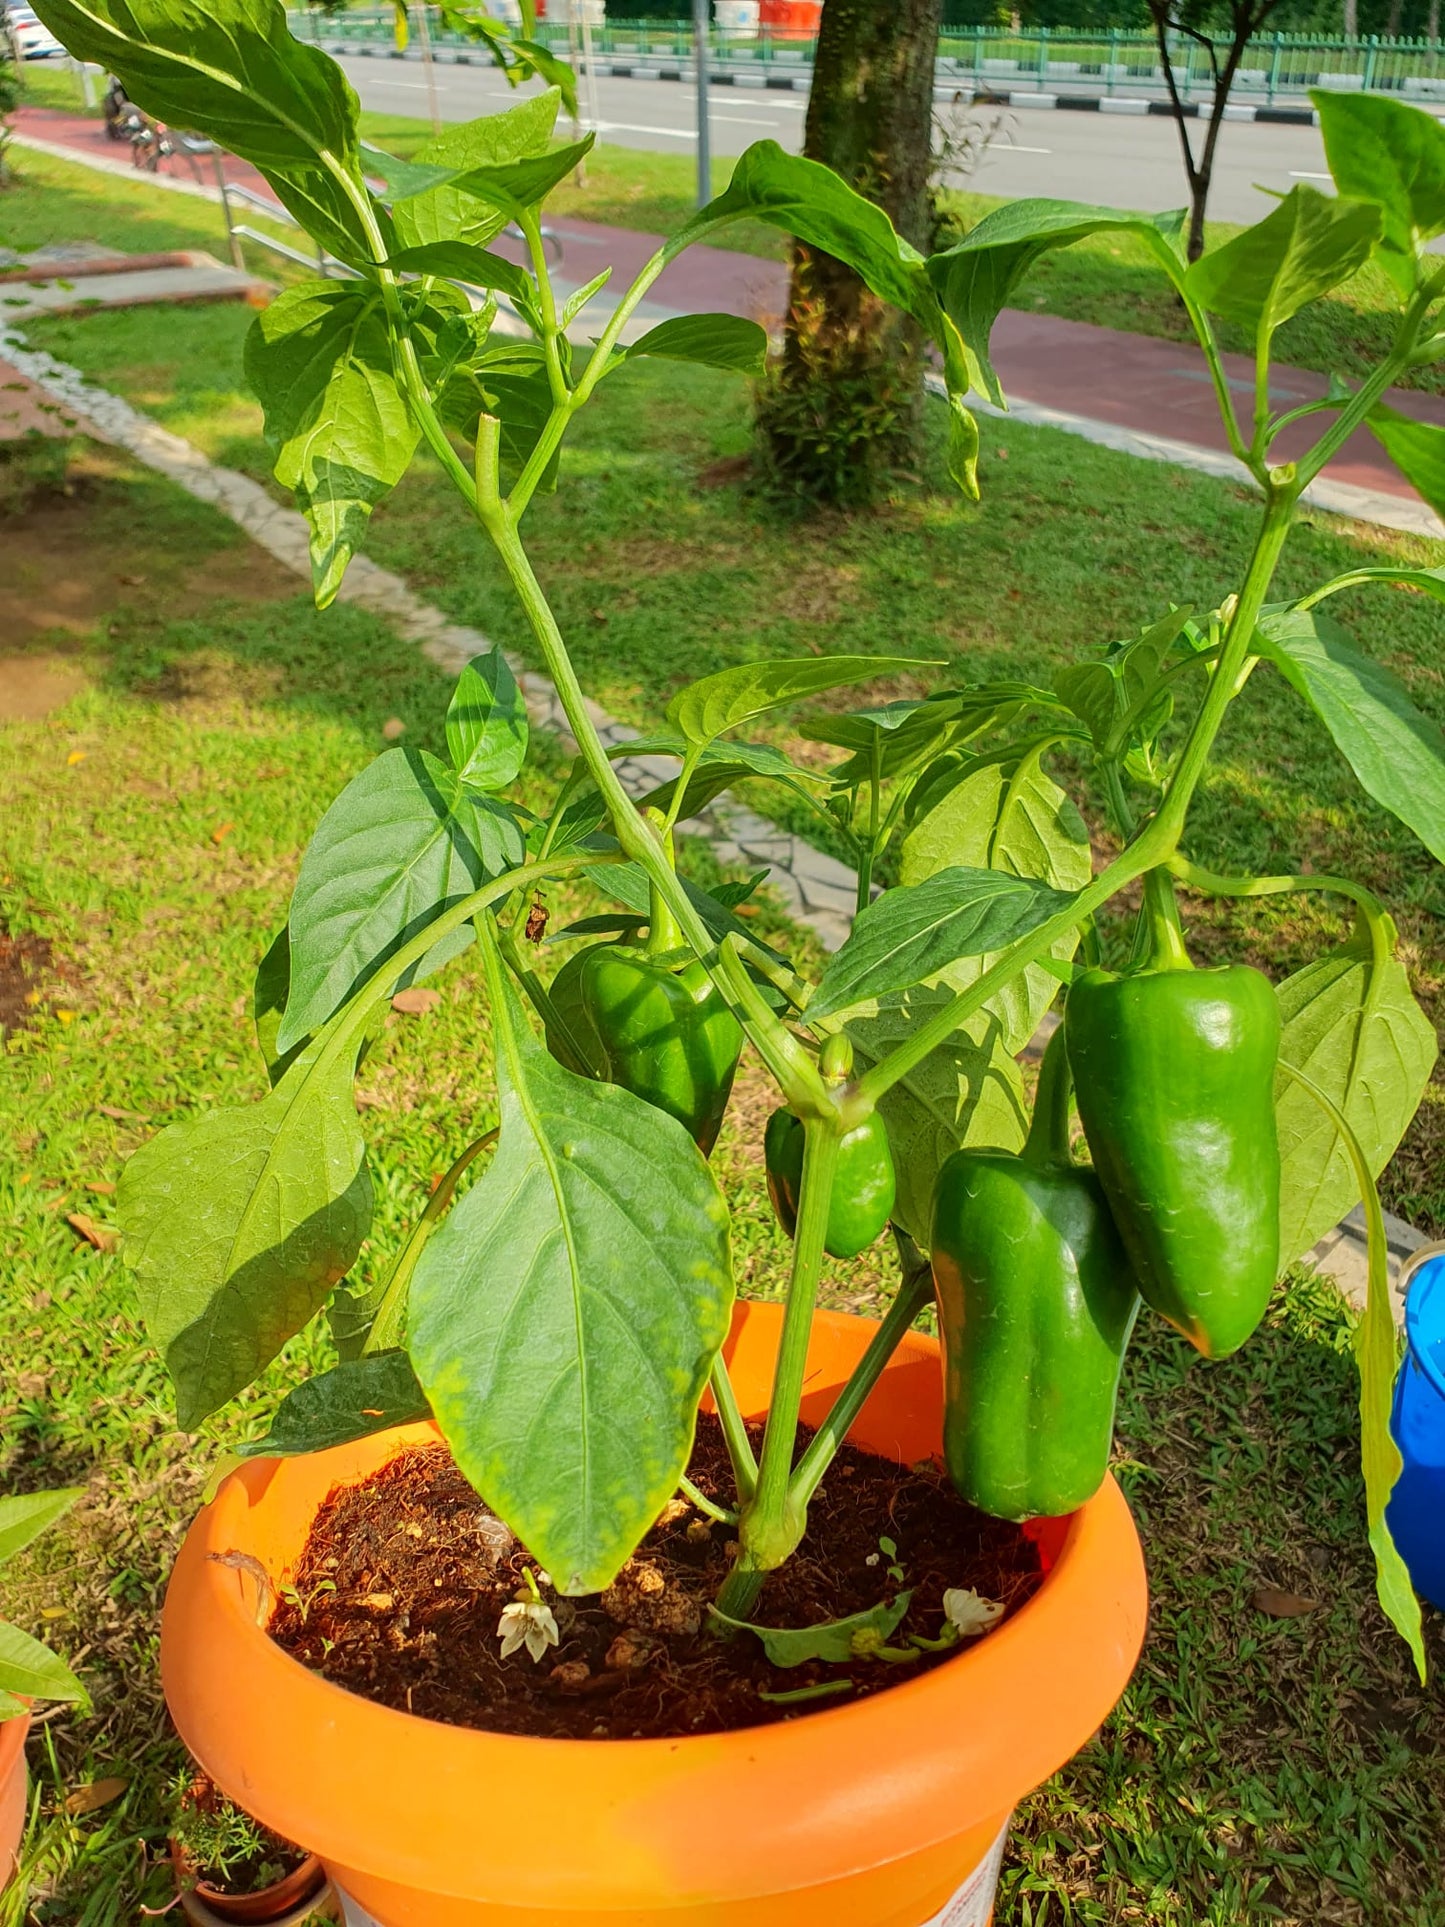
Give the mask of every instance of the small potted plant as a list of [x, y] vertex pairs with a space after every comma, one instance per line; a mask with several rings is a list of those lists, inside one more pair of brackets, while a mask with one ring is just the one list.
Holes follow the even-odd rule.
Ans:
[[[986, 1921], [1011, 1806], [1089, 1737], [1122, 1691], [1144, 1632], [1143, 1562], [1107, 1460], [1120, 1362], [1142, 1305], [1213, 1357], [1246, 1343], [1280, 1273], [1363, 1193], [1371, 1222], [1371, 1295], [1360, 1333], [1364, 1467], [1382, 1604], [1419, 1653], [1418, 1612], [1382, 1519], [1398, 1463], [1387, 1432], [1394, 1349], [1374, 1180], [1414, 1112], [1436, 1052], [1380, 903], [1334, 875], [1223, 876], [1186, 851], [1191, 806], [1231, 706], [1253, 673], [1278, 674], [1323, 720], [1370, 795], [1445, 852], [1445, 744], [1388, 671], [1359, 653], [1325, 606], [1338, 590], [1380, 580], [1445, 594], [1439, 571], [1364, 567], [1285, 604], [1271, 586], [1302, 490], [1361, 423], [1430, 491], [1440, 431], [1398, 422], [1381, 398], [1401, 372], [1441, 355], [1445, 271], [1422, 243], [1444, 227], [1445, 128], [1397, 103], [1320, 97], [1336, 199], [1299, 185], [1258, 226], [1189, 267], [1177, 215], [1150, 220], [1057, 202], [1015, 202], [927, 261], [828, 171], [762, 142], [739, 161], [729, 188], [648, 264], [585, 351], [565, 331], [595, 286], [559, 302], [541, 243], [541, 205], [588, 145], [552, 146], [555, 93], [447, 133], [407, 164], [359, 147], [350, 87], [264, 0], [209, 0], [178, 15], [157, 0], [38, 0], [70, 51], [114, 71], [144, 110], [204, 131], [251, 161], [351, 278], [294, 285], [256, 320], [246, 356], [277, 466], [311, 521], [317, 599], [333, 598], [370, 513], [425, 443], [487, 535], [525, 611], [579, 753], [544, 815], [507, 798], [528, 751], [526, 707], [499, 650], [462, 673], [446, 721], [446, 756], [391, 748], [344, 789], [317, 826], [255, 992], [269, 1095], [174, 1124], [131, 1159], [117, 1197], [128, 1263], [188, 1428], [224, 1406], [315, 1316], [330, 1319], [338, 1363], [295, 1388], [188, 1535], [164, 1610], [162, 1672], [177, 1726], [215, 1783], [323, 1859], [353, 1926], [536, 1921], [965, 1927]], [[627, 750], [674, 758], [675, 773], [639, 802], [619, 782], [522, 539], [527, 510], [596, 388], [641, 355], [759, 369], [763, 333], [736, 316], [683, 316], [623, 341], [666, 261], [740, 217], [762, 219], [840, 257], [933, 337], [949, 391], [951, 474], [976, 491], [971, 387], [999, 400], [988, 334], [1013, 285], [1043, 251], [1109, 227], [1143, 239], [1195, 325], [1236, 452], [1263, 494], [1258, 536], [1236, 590], [1214, 609], [1159, 602], [1156, 620], [1036, 685], [996, 680], [803, 722], [843, 757], [820, 775], [754, 735], [780, 708], [921, 667], [913, 658], [750, 662], [674, 692], [657, 730]], [[501, 1123], [465, 1144], [375, 1293], [344, 1285], [370, 1225], [371, 1185], [351, 1091], [358, 1056], [397, 987], [441, 970], [468, 945], [480, 966]], [[737, 891], [704, 893], [676, 870], [675, 827], [733, 784], [763, 778], [813, 802], [857, 851], [854, 931], [815, 981], [748, 933]], [[708, 1160], [745, 1043], [778, 1087], [765, 1148], [771, 1193], [794, 1250], [784, 1305], [735, 1305], [727, 1205]], [[1274, 331], [1376, 255], [1401, 292], [1397, 337], [1366, 382], [1280, 415], [1267, 390]], [[1177, 896], [1334, 891], [1358, 912], [1354, 938], [1275, 987], [1248, 967], [1194, 968]], [[895, 1300], [878, 1324], [815, 1310], [822, 1255], [855, 1256], [890, 1228], [900, 1261]], [[582, 944], [554, 974], [542, 966], [548, 890], [583, 875], [616, 907], [563, 934]], [[1261, 378], [1252, 421], [1240, 424], [1213, 333], [1217, 315], [1255, 329]], [[1030, 1116], [1015, 1056], [1063, 991], [1065, 1012]], [[1058, 752], [1091, 769], [1112, 854], [1098, 869]], [[526, 239], [526, 269], [486, 246], [510, 222]], [[1280, 442], [1306, 420], [1323, 432], [1287, 459]], [[912, 1326], [937, 1296], [942, 1347]]]
[[218, 1923], [249, 1923], [253, 1927], [297, 1927], [314, 1916], [323, 1895], [327, 1879], [319, 1861], [261, 1825], [225, 1796], [204, 1774], [187, 1771], [174, 1780], [169, 1792], [174, 1816], [170, 1838], [172, 1862], [181, 1903], [188, 1919], [202, 1927], [218, 1927]]
[[[10, 1881], [25, 1828], [27, 1805], [25, 1745], [30, 1723], [30, 1706], [34, 1700], [84, 1701], [87, 1697], [84, 1687], [58, 1655], [16, 1626], [0, 1620], [0, 1889]], [[0, 1566], [7, 1562], [52, 1526], [82, 1494], [77, 1488], [0, 1497]]]

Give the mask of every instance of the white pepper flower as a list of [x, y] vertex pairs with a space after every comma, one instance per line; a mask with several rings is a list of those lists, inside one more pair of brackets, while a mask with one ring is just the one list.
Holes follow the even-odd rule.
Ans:
[[976, 1590], [955, 1588], [944, 1591], [942, 1604], [947, 1622], [960, 1637], [974, 1637], [989, 1631], [1003, 1615], [1005, 1608], [1003, 1603], [982, 1598]]
[[525, 1573], [526, 1586], [501, 1612], [496, 1635], [502, 1641], [500, 1657], [505, 1660], [524, 1645], [533, 1663], [539, 1663], [549, 1648], [559, 1645], [559, 1629], [552, 1609], [541, 1599], [533, 1573]]

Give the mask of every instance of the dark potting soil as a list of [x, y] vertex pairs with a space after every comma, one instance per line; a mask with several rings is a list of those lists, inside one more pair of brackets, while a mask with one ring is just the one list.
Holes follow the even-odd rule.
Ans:
[[[743, 1728], [833, 1707], [912, 1679], [974, 1643], [903, 1662], [868, 1659], [777, 1668], [751, 1634], [722, 1640], [707, 1631], [707, 1609], [728, 1571], [730, 1529], [675, 1498], [612, 1587], [601, 1595], [567, 1600], [542, 1589], [557, 1622], [560, 1643], [535, 1664], [523, 1648], [502, 1660], [497, 1622], [533, 1563], [502, 1522], [489, 1513], [441, 1446], [407, 1452], [361, 1484], [334, 1489], [316, 1516], [299, 1568], [272, 1616], [270, 1633], [286, 1651], [336, 1684], [385, 1705], [438, 1721], [515, 1735], [573, 1739], [673, 1737]], [[935, 1639], [943, 1628], [943, 1592], [967, 1587], [1016, 1611], [1041, 1580], [1037, 1550], [1021, 1529], [982, 1515], [957, 1496], [935, 1464], [903, 1468], [845, 1446], [810, 1505], [808, 1537], [793, 1558], [769, 1579], [750, 1617], [759, 1624], [800, 1628], [869, 1610], [908, 1587], [912, 1604], [888, 1646], [902, 1651], [911, 1632]], [[690, 1470], [695, 1486], [722, 1504], [731, 1487], [728, 1461], [717, 1422], [703, 1416]], [[780, 1704], [761, 1697], [844, 1679], [852, 1685], [823, 1698]]]

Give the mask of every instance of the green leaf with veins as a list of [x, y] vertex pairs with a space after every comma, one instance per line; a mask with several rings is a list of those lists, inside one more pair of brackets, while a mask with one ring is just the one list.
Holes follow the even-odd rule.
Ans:
[[1394, 464], [1437, 515], [1445, 519], [1445, 426], [1417, 420], [1382, 403], [1371, 411], [1366, 423]]
[[388, 327], [379, 290], [368, 284], [310, 280], [288, 289], [257, 317], [246, 338], [245, 374], [261, 402], [277, 480], [293, 491], [311, 527], [311, 555], [317, 605], [324, 608], [336, 595], [352, 554], [361, 546], [372, 509], [404, 475], [420, 435], [396, 381]]
[[10, 1624], [0, 1620], [0, 1697], [13, 1696], [18, 1699], [82, 1702], [88, 1698], [86, 1690], [62, 1659], [41, 1643]]
[[[1181, 239], [1184, 211], [1149, 218], [1125, 214], [1113, 209], [1050, 199], [1011, 201], [983, 218], [957, 245], [928, 258], [927, 273], [942, 309], [958, 335], [966, 356], [970, 383], [998, 406], [1004, 406], [1003, 392], [988, 355], [992, 329], [1020, 280], [1044, 253], [1101, 232], [1120, 231], [1140, 238], [1177, 287], [1182, 278]], [[976, 462], [977, 429], [955, 419], [951, 426], [951, 462], [966, 493], [977, 495], [976, 480], [970, 485]]]
[[[986, 1008], [976, 1013], [886, 1092], [879, 1104], [898, 1176], [893, 1218], [924, 1252], [931, 1248], [933, 1195], [938, 1172], [946, 1158], [964, 1145], [981, 1145], [1016, 1151], [1026, 1139], [1029, 1117], [1021, 1075], [995, 1012]], [[920, 1026], [932, 1019], [955, 994], [947, 984], [930, 987], [921, 986], [871, 1005], [848, 1017], [845, 1028], [854, 1046], [859, 1074], [910, 1041]]]
[[1377, 244], [1380, 262], [1405, 298], [1413, 293], [1418, 280], [1417, 247], [1445, 231], [1445, 130], [1433, 113], [1374, 93], [1350, 96], [1319, 89], [1311, 94], [1331, 173], [1340, 195], [1375, 203], [1382, 209], [1383, 225]]
[[460, 192], [499, 209], [508, 221], [520, 221], [583, 161], [595, 142], [596, 134], [588, 133], [581, 140], [538, 154], [498, 164], [460, 169], [452, 184]]
[[480, 201], [458, 183], [468, 171], [486, 166], [501, 166], [543, 153], [551, 141], [561, 99], [554, 87], [522, 101], [504, 112], [453, 126], [422, 147], [414, 158], [417, 164], [444, 169], [451, 178], [401, 202], [394, 211], [396, 234], [404, 248], [455, 241], [483, 247], [506, 227], [507, 216], [490, 203]]
[[911, 658], [832, 656], [824, 658], [783, 659], [739, 665], [698, 680], [671, 699], [666, 714], [667, 721], [692, 745], [702, 746], [764, 714], [808, 696], [851, 684], [920, 673], [943, 664]]
[[1259, 650], [1317, 713], [1368, 795], [1408, 826], [1439, 861], [1445, 861], [1445, 734], [1414, 705], [1404, 685], [1385, 667], [1357, 649], [1347, 632], [1322, 610], [1275, 610], [1262, 613], [1256, 633]]
[[857, 915], [848, 939], [830, 959], [808, 1009], [812, 1021], [923, 983], [960, 960], [1003, 950], [1073, 903], [1073, 893], [1060, 892], [1034, 879], [982, 868], [955, 866], [934, 873], [918, 884], [889, 889]]
[[1170, 612], [1137, 637], [1116, 646], [1100, 657], [1061, 668], [1054, 676], [1054, 690], [1089, 731], [1097, 750], [1110, 757], [1154, 738], [1167, 720], [1172, 704], [1167, 691], [1161, 692], [1157, 701], [1149, 700], [1172, 648], [1191, 622], [1192, 609], [1187, 606]]
[[[1361, 916], [1351, 938], [1276, 986], [1282, 1021], [1281, 1061], [1303, 1072], [1343, 1112], [1362, 1149], [1372, 1176], [1379, 1177], [1419, 1107], [1438, 1054], [1435, 1030], [1413, 996], [1405, 968], [1393, 954], [1377, 962], [1367, 921]], [[1281, 1070], [1275, 1097], [1281, 1156], [1281, 1262], [1286, 1265], [1307, 1252], [1357, 1201], [1358, 1183], [1349, 1151], [1331, 1118], [1301, 1085]]]
[[940, 336], [938, 309], [918, 251], [896, 232], [885, 212], [846, 185], [832, 170], [815, 161], [788, 154], [775, 142], [767, 139], [750, 146], [736, 164], [727, 190], [701, 209], [666, 245], [668, 260], [721, 226], [743, 218], [759, 220], [848, 264], [873, 292], [919, 319], [936, 341]]
[[485, 790], [502, 790], [516, 778], [525, 762], [529, 733], [526, 705], [502, 648], [495, 646], [472, 660], [461, 673], [448, 708], [445, 727], [448, 748], [455, 770], [465, 786]]
[[319, 49], [292, 38], [280, 0], [207, 0], [205, 5], [178, 5], [175, 0], [42, 0], [39, 15], [72, 55], [118, 77], [135, 104], [154, 119], [204, 135], [261, 170], [284, 205], [314, 238], [346, 260], [360, 262], [374, 259], [356, 136], [357, 99], [340, 67]]
[[[587, 871], [588, 877], [603, 893], [612, 896], [634, 914], [648, 916], [650, 909], [650, 887], [645, 871], [636, 863], [614, 864]], [[687, 898], [712, 936], [719, 941], [727, 935], [740, 935], [782, 961], [786, 961], [754, 935], [722, 901], [680, 875], [678, 879]]]
[[7, 1562], [46, 1531], [84, 1494], [84, 1488], [60, 1488], [0, 1498], [0, 1566]]
[[1267, 338], [1294, 314], [1352, 276], [1364, 262], [1381, 234], [1382, 212], [1374, 203], [1324, 195], [1306, 184], [1298, 182], [1268, 216], [1194, 262], [1185, 278], [1186, 291], [1206, 309]]
[[330, 1030], [310, 1044], [270, 1094], [258, 1104], [208, 1111], [166, 1129], [134, 1154], [121, 1173], [117, 1196], [125, 1262], [135, 1271], [142, 1316], [176, 1386], [178, 1423], [190, 1430], [252, 1382], [288, 1340], [306, 1325], [354, 1261], [370, 1223], [372, 1190], [351, 1094], [355, 1048], [327, 1048]]
[[729, 313], [678, 315], [656, 325], [625, 350], [625, 359], [648, 356], [671, 359], [753, 374], [761, 374], [766, 362], [768, 340], [766, 331], [756, 322]]
[[514, 815], [499, 800], [466, 788], [453, 770], [423, 750], [393, 749], [378, 757], [352, 781], [326, 812], [303, 858], [290, 909], [291, 989], [275, 1047], [284, 1050], [328, 1019], [385, 958], [396, 952], [447, 906], [523, 860], [524, 840]]
[[706, 1161], [677, 1121], [621, 1088], [575, 1076], [554, 1061], [533, 1036], [495, 959], [489, 972], [501, 1111], [501, 1137], [492, 1163], [431, 1240], [412, 1280], [409, 1347], [419, 1379], [463, 1474], [519, 1536], [566, 1596], [607, 1587], [676, 1489], [692, 1448], [697, 1406], [728, 1327], [733, 1295], [727, 1208]]
[[[1043, 745], [1011, 759], [986, 763], [967, 772], [912, 825], [900, 848], [900, 881], [911, 886], [956, 865], [998, 870], [1014, 876], [1034, 878], [1060, 891], [1076, 892], [1087, 886], [1093, 871], [1088, 830], [1072, 801], [1042, 768]], [[1004, 1048], [1012, 1053], [1024, 1049], [1059, 992], [1058, 978], [1039, 965], [1031, 965], [987, 1004], [1002, 1019]], [[942, 980], [955, 991], [967, 988], [994, 960], [986, 956], [956, 962], [944, 970]], [[1073, 930], [1051, 947], [1049, 956], [1065, 963], [1077, 950], [1078, 932]]]
[[481, 288], [498, 290], [515, 298], [524, 298], [534, 292], [535, 284], [523, 269], [471, 243], [453, 240], [433, 242], [396, 251], [389, 258], [388, 264], [394, 272], [444, 277]]
[[276, 1410], [267, 1434], [238, 1448], [243, 1458], [294, 1456], [352, 1443], [380, 1431], [430, 1418], [431, 1409], [405, 1351], [391, 1350], [345, 1361], [302, 1382], [287, 1395]]
[[868, 1645], [859, 1645], [859, 1640], [884, 1643], [902, 1622], [911, 1604], [911, 1592], [904, 1591], [891, 1601], [836, 1621], [800, 1628], [772, 1628], [733, 1619], [712, 1607], [712, 1615], [727, 1628], [753, 1634], [760, 1641], [771, 1664], [787, 1669], [812, 1661], [839, 1664], [849, 1663], [868, 1656]]

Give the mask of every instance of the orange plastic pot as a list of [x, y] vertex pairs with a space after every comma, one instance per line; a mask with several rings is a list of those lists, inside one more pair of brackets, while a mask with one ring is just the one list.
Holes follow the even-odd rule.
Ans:
[[822, 0], [761, 0], [759, 19], [760, 28], [767, 30], [774, 39], [810, 40], [816, 37], [821, 21]]
[[[408, 1446], [436, 1438], [421, 1424], [303, 1459], [253, 1462], [232, 1474], [189, 1531], [170, 1584], [162, 1624], [162, 1680], [177, 1728], [205, 1771], [246, 1810], [320, 1855], [355, 1927], [947, 1927], [985, 1927], [1003, 1834], [1014, 1804], [1086, 1743], [1124, 1690], [1143, 1639], [1147, 1601], [1142, 1555], [1127, 1505], [1111, 1480], [1086, 1507], [1038, 1535], [1048, 1575], [1034, 1598], [995, 1633], [936, 1669], [871, 1698], [780, 1724], [712, 1736], [620, 1742], [534, 1740], [452, 1728], [369, 1703], [309, 1672], [268, 1639], [253, 1559], [278, 1583], [294, 1570], [315, 1512], [334, 1485], [361, 1480]], [[901, 1345], [853, 1429], [854, 1443], [904, 1465], [941, 1451], [941, 1376], [936, 1342], [912, 1333]], [[779, 1307], [744, 1303], [736, 1313], [727, 1352], [744, 1415], [764, 1415], [780, 1328]], [[804, 1419], [817, 1422], [868, 1342], [873, 1324], [832, 1313], [814, 1319]]]
[[0, 1724], [0, 1890], [6, 1886], [13, 1874], [25, 1826], [27, 1807], [27, 1781], [25, 1745], [30, 1725], [29, 1714], [21, 1714]]

